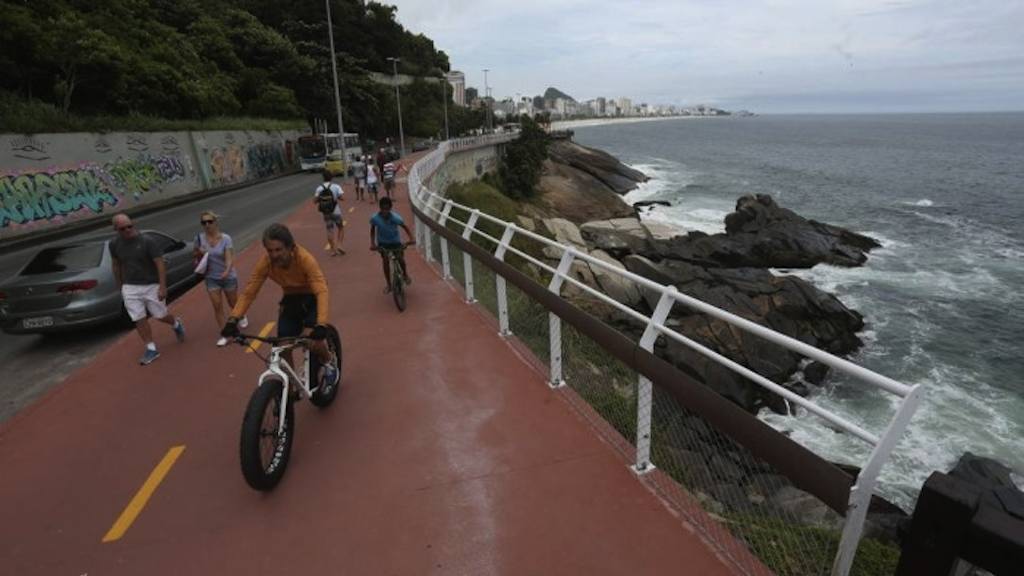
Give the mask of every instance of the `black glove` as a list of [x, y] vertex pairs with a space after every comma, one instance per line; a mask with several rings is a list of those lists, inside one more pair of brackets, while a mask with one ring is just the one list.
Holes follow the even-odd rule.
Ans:
[[234, 318], [229, 318], [222, 329], [220, 333], [222, 337], [229, 338], [233, 338], [239, 336], [240, 332], [238, 326], [238, 319]]
[[310, 337], [314, 340], [325, 340], [328, 336], [328, 329], [326, 325], [319, 324], [313, 327]]

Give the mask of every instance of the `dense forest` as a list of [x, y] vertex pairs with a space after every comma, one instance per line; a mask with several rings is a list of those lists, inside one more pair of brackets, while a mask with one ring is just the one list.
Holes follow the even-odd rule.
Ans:
[[[135, 116], [194, 121], [228, 116], [306, 121], [321, 117], [336, 126], [325, 1], [313, 0], [0, 0], [0, 107], [14, 103], [40, 103], [66, 116]], [[448, 56], [423, 35], [408, 31], [397, 21], [395, 6], [360, 0], [330, 0], [345, 128], [373, 138], [396, 134], [398, 124], [393, 87], [372, 82], [367, 72], [392, 73], [389, 57], [400, 57], [399, 73], [419, 77], [439, 77], [450, 68]], [[403, 122], [406, 134], [427, 137], [443, 134], [442, 85], [419, 80], [402, 88]], [[449, 91], [449, 119], [453, 135], [481, 123], [473, 112], [452, 105]]]

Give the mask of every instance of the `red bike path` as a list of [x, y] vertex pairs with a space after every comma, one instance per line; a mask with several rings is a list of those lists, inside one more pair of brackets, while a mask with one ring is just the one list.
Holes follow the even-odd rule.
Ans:
[[[629, 470], [627, 463], [570, 404], [549, 389], [543, 376], [413, 250], [406, 253], [414, 283], [408, 290], [408, 310], [400, 314], [385, 293], [379, 257], [368, 250], [371, 204], [355, 202], [350, 189], [343, 204], [348, 225], [344, 257], [326, 257], [322, 220], [310, 202], [286, 220], [298, 240], [318, 257], [331, 289], [331, 320], [341, 330], [344, 353], [342, 387], [333, 405], [321, 411], [305, 401], [296, 406], [296, 430], [291, 461], [284, 479], [272, 493], [256, 493], [245, 484], [239, 468], [238, 443], [242, 414], [264, 363], [238, 346], [215, 348], [217, 328], [204, 290], [195, 288], [171, 306], [187, 324], [187, 342], [179, 345], [165, 325], [153, 326], [162, 357], [148, 367], [137, 365], [142, 346], [134, 332], [124, 336], [44, 398], [0, 426], [0, 575], [196, 574], [731, 574], [714, 553]], [[169, 449], [185, 446], [119, 540], [102, 541]], [[268, 281], [250, 313], [250, 333], [275, 320], [280, 289]], [[240, 276], [245, 277], [263, 248], [256, 243], [239, 256]], [[395, 209], [411, 224], [409, 207], [403, 196]]]

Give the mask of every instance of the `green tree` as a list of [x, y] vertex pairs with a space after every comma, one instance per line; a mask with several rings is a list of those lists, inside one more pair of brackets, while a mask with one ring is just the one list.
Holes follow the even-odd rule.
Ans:
[[542, 172], [542, 165], [547, 156], [549, 137], [529, 116], [522, 116], [520, 137], [507, 145], [499, 167], [499, 174], [502, 190], [507, 195], [516, 199], [527, 199], [533, 197]]

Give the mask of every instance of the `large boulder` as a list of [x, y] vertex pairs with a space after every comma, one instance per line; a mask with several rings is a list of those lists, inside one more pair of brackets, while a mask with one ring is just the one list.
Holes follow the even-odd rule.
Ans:
[[[632, 281], [599, 265], [590, 264], [589, 267], [600, 290], [615, 300], [630, 307], [636, 307], [643, 299], [638, 286]], [[610, 267], [624, 269], [623, 264], [602, 250], [594, 250], [590, 252], [590, 256], [607, 263]]]
[[620, 218], [588, 222], [579, 227], [583, 237], [589, 244], [614, 256], [620, 257], [630, 254], [642, 254], [649, 253], [654, 249], [649, 240], [650, 236], [643, 225], [637, 218]]
[[707, 266], [732, 267], [790, 268], [808, 268], [821, 263], [850, 267], [858, 266], [864, 263], [870, 250], [881, 245], [873, 239], [842, 228], [807, 219], [777, 205], [769, 195], [743, 196], [737, 201], [736, 210], [726, 217], [726, 233], [713, 235], [693, 234], [658, 242], [656, 248], [660, 257], [683, 260]]
[[[681, 293], [834, 354], [844, 354], [854, 351], [862, 344], [856, 333], [863, 328], [863, 319], [858, 313], [847, 308], [837, 298], [794, 276], [777, 276], [766, 270], [753, 268], [706, 268], [686, 262], [668, 260], [656, 263], [641, 256], [631, 255], [622, 260], [627, 269], [658, 283], [675, 286]], [[670, 316], [676, 321], [676, 330], [699, 343], [747, 367], [771, 381], [782, 384], [801, 369], [801, 356], [785, 348], [681, 304], [676, 304]], [[780, 398], [733, 371], [673, 340], [669, 341], [657, 350], [663, 357], [747, 410], [755, 411], [764, 405], [781, 412], [787, 408]], [[641, 293], [650, 309], [656, 306], [660, 293], [645, 288]]]
[[605, 152], [580, 145], [568, 140], [554, 141], [549, 147], [549, 156], [552, 161], [570, 166], [587, 173], [598, 179], [616, 193], [622, 195], [637, 188], [638, 184], [647, 181], [647, 177], [642, 173], [623, 164], [613, 156]]
[[602, 181], [591, 174], [571, 166], [550, 160], [544, 160], [542, 175], [537, 185], [537, 194], [530, 207], [546, 216], [559, 216], [579, 224], [587, 221], [634, 216], [635, 210]]

